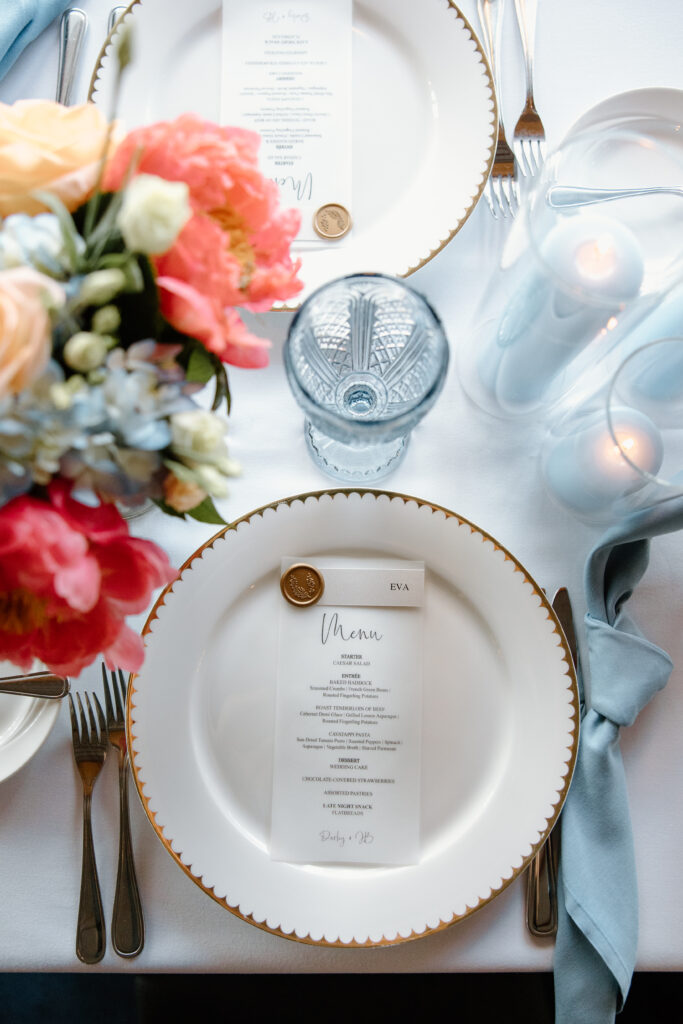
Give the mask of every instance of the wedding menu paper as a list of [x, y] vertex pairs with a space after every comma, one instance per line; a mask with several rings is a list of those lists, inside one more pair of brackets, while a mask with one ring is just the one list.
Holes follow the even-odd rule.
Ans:
[[314, 228], [314, 214], [328, 203], [351, 210], [351, 48], [352, 0], [346, 0], [223, 0], [222, 122], [253, 129], [261, 135], [260, 168], [279, 184], [283, 206], [299, 208], [303, 218], [297, 241], [325, 245], [340, 243], [321, 240]]
[[[419, 814], [422, 681], [422, 609], [425, 563], [390, 559], [307, 559], [324, 578], [324, 594], [317, 604], [302, 608], [281, 600], [274, 756], [270, 858], [295, 862], [337, 862], [373, 864], [413, 864], [419, 860]], [[282, 572], [303, 559], [288, 557], [282, 560]]]

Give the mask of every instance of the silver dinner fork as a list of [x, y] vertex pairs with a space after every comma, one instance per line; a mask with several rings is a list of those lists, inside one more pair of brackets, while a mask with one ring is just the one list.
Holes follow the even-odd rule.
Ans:
[[117, 5], [111, 8], [108, 18], [107, 29], [107, 34], [110, 35], [120, 16], [127, 9], [125, 5]]
[[502, 118], [500, 81], [498, 72], [497, 57], [501, 48], [503, 8], [503, 0], [477, 0], [479, 18], [485, 37], [489, 61], [493, 76], [498, 108], [498, 139], [491, 172], [484, 194], [491, 212], [495, 218], [513, 216], [519, 207], [519, 191], [517, 162], [505, 136]]
[[106, 933], [99, 882], [97, 872], [91, 824], [91, 805], [94, 783], [105, 761], [108, 741], [106, 724], [103, 712], [97, 697], [93, 693], [93, 701], [97, 714], [97, 720], [87, 692], [84, 699], [87, 710], [87, 717], [79, 694], [75, 695], [79, 712], [77, 717], [73, 697], [69, 694], [70, 713], [74, 756], [78, 772], [83, 783], [83, 847], [81, 885], [77, 926], [76, 951], [78, 957], [83, 963], [94, 964], [103, 958], [106, 945]]
[[140, 954], [144, 944], [144, 923], [141, 903], [135, 869], [128, 808], [128, 756], [125, 724], [126, 684], [122, 671], [111, 672], [111, 688], [107, 678], [106, 668], [103, 663], [102, 671], [108, 733], [111, 745], [118, 750], [120, 815], [118, 869], [112, 923], [112, 942], [117, 955], [130, 959]]
[[545, 158], [545, 131], [541, 118], [536, 109], [533, 92], [533, 63], [535, 43], [535, 31], [538, 0], [515, 0], [515, 8], [525, 61], [526, 89], [525, 105], [513, 132], [513, 144], [517, 152], [520, 165], [525, 176], [533, 177], [539, 170]]

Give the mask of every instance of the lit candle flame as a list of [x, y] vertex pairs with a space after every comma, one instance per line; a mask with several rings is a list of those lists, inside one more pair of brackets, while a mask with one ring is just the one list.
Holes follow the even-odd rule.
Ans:
[[604, 234], [585, 242], [578, 247], [575, 254], [575, 264], [577, 269], [582, 276], [591, 280], [604, 280], [613, 274], [617, 266], [617, 254], [612, 237], [608, 234]]

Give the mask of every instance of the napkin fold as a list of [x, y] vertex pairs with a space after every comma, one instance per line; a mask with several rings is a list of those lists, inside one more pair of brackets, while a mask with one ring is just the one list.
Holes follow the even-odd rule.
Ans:
[[643, 636], [623, 607], [648, 566], [650, 538], [683, 528], [683, 500], [680, 496], [632, 515], [609, 529], [587, 558], [584, 582], [588, 609], [585, 620], [590, 684], [579, 670], [579, 683], [583, 712], [579, 749], [573, 779], [561, 816], [561, 859], [558, 877], [558, 929], [554, 963], [556, 1024], [605, 1024], [614, 1020], [628, 994], [637, 954], [638, 918], [636, 869], [625, 775], [619, 744], [620, 727], [632, 725], [640, 711], [668, 680], [673, 665], [668, 655]]
[[2, 0], [0, 15], [0, 79], [7, 73], [25, 47], [37, 37], [69, 4], [69, 0]]

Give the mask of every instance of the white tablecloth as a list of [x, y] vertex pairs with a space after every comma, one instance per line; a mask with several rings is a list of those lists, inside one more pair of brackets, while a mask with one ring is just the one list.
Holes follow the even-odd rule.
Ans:
[[[282, 939], [244, 923], [213, 902], [175, 865], [156, 837], [131, 786], [131, 810], [137, 866], [146, 919], [146, 947], [137, 961], [123, 962], [109, 948], [99, 970], [255, 972], [447, 972], [550, 969], [553, 942], [532, 939], [524, 926], [524, 879], [520, 879], [470, 919], [424, 940], [382, 950], [344, 950], [317, 948]], [[434, 411], [415, 432], [405, 462], [383, 486], [445, 505], [479, 524], [515, 553], [548, 592], [566, 584], [580, 618], [583, 612], [582, 573], [586, 554], [599, 534], [560, 511], [545, 494], [537, 473], [538, 427], [493, 420], [471, 406], [462, 393], [453, 359], [446, 387]], [[639, 872], [641, 926], [638, 968], [683, 971], [683, 888], [680, 877], [683, 713], [683, 536], [673, 535], [654, 542], [650, 566], [632, 601], [633, 610], [650, 639], [670, 652], [676, 666], [670, 683], [623, 736]], [[81, 863], [81, 786], [73, 764], [67, 708], [63, 707], [53, 732], [33, 760], [0, 788], [0, 964], [4, 970], [79, 970], [74, 943]], [[635, 87], [682, 87], [683, 9], [679, 0], [662, 0], [654, 7], [634, 1], [580, 0], [562, 4], [545, 1], [539, 11], [536, 66], [537, 98], [552, 145], [582, 112], [607, 96]], [[286, 313], [255, 317], [256, 329], [274, 339], [271, 366], [265, 371], [229, 371], [235, 401], [230, 421], [231, 452], [245, 467], [220, 510], [231, 520], [271, 500], [332, 484], [312, 466], [304, 446], [301, 416], [285, 384], [280, 349], [290, 318]], [[443, 318], [453, 349], [467, 341], [475, 298], [495, 260], [499, 230], [482, 202], [456, 238], [410, 282], [430, 299]], [[94, 791], [94, 832], [104, 903], [109, 920], [115, 884], [118, 826], [117, 768], [110, 756]], [[57, 58], [56, 24], [28, 49], [0, 86], [0, 101], [54, 94]], [[157, 539], [179, 565], [214, 529], [170, 521], [155, 510], [134, 524], [134, 532]], [[513, 125], [524, 95], [518, 42], [509, 5], [502, 69], [505, 86], [504, 114]], [[105, 0], [80, 0], [91, 21], [73, 101], [84, 99], [111, 5]], [[92, 667], [75, 686], [100, 689], [99, 667]], [[477, 26], [474, 0], [462, 0], [462, 12]]]

